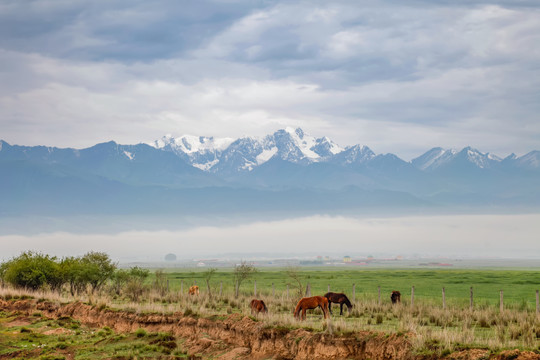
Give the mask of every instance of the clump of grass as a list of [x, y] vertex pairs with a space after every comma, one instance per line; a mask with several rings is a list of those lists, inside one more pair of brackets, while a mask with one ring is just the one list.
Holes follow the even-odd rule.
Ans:
[[140, 328], [135, 331], [135, 336], [138, 338], [142, 338], [146, 336], [147, 336], [147, 331], [145, 329], [141, 328]]

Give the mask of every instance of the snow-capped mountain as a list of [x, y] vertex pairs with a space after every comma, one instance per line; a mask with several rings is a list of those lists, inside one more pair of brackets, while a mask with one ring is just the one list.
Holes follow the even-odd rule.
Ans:
[[199, 136], [186, 135], [176, 138], [166, 134], [164, 137], [149, 144], [150, 146], [175, 153], [193, 166], [203, 170], [208, 170], [216, 165], [221, 154], [235, 140], [231, 138], [218, 138]]
[[349, 166], [360, 165], [368, 162], [373, 159], [376, 155], [369, 147], [365, 146], [357, 145], [348, 147], [340, 152], [336, 153], [332, 160], [333, 162], [343, 166]]
[[176, 138], [168, 135], [150, 144], [156, 148], [173, 152], [185, 160], [193, 166], [206, 171], [217, 173], [228, 173], [250, 171], [273, 158], [277, 158], [297, 164], [308, 164], [327, 160], [344, 150], [326, 137], [316, 138], [305, 134], [302, 129], [287, 127], [263, 138], [251, 137], [243, 137], [235, 140], [230, 138], [199, 137], [186, 135]]
[[294, 164], [305, 166], [316, 163], [327, 163], [350, 168], [374, 168], [389, 169], [393, 167], [405, 169], [408, 165], [422, 172], [454, 172], [478, 169], [486, 170], [506, 166], [528, 170], [540, 169], [540, 151], [533, 151], [521, 157], [510, 156], [503, 160], [498, 156], [469, 147], [459, 150], [437, 147], [414, 159], [407, 164], [394, 154], [377, 155], [368, 146], [356, 145], [343, 148], [327, 137], [316, 138], [307, 134], [300, 128], [286, 127], [262, 138], [246, 136], [236, 139], [185, 135], [177, 138], [167, 135], [149, 144], [155, 148], [172, 152], [196, 168], [215, 174], [226, 176], [249, 172], [273, 159], [278, 159]]
[[453, 165], [457, 165], [460, 164], [464, 166], [469, 165], [482, 169], [486, 169], [491, 168], [502, 161], [502, 159], [490, 153], [483, 153], [471, 147], [467, 147], [459, 151], [452, 149], [447, 150], [437, 147], [414, 159], [410, 162], [417, 168], [426, 171], [431, 171]]
[[0, 219], [3, 214], [38, 214], [133, 213], [200, 214], [263, 211], [278, 212], [295, 210], [319, 213], [388, 207], [443, 206], [522, 206], [537, 210], [540, 204], [540, 150], [519, 157], [513, 154], [504, 159], [467, 147], [459, 151], [434, 148], [408, 163], [393, 154], [376, 154], [366, 146], [356, 145], [342, 148], [326, 137], [315, 138], [298, 129], [286, 128], [261, 138], [243, 137], [237, 139], [189, 136], [174, 137], [166, 136], [150, 144], [121, 145], [112, 141], [81, 149], [12, 145], [0, 140]]

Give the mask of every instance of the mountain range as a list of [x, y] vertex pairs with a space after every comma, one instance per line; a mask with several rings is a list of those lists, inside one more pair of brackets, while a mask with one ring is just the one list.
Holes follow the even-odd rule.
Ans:
[[316, 138], [308, 135], [301, 129], [285, 128], [261, 138], [243, 137], [238, 139], [188, 136], [174, 137], [167, 135], [149, 144], [121, 145], [113, 141], [82, 149], [12, 145], [0, 140], [0, 215], [55, 214], [130, 214], [161, 213], [176, 214], [211, 213], [224, 214], [260, 211], [293, 211], [317, 213], [352, 211], [369, 211], [374, 208], [436, 208], [521, 207], [538, 209], [540, 202], [540, 150], [518, 157], [513, 154], [504, 158], [469, 147], [459, 150], [435, 148], [408, 162], [393, 154], [375, 154], [369, 147], [360, 145], [341, 147], [326, 137]]

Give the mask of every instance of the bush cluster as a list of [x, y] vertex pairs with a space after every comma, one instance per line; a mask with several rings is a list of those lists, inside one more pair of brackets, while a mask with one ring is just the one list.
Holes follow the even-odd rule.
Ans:
[[79, 293], [89, 288], [94, 292], [102, 287], [115, 273], [117, 266], [106, 253], [98, 252], [90, 252], [80, 257], [67, 257], [60, 259], [56, 257], [27, 250], [20, 255], [0, 264], [0, 277], [2, 281], [15, 287], [32, 290], [47, 289], [55, 291], [60, 291], [64, 285], [68, 285], [72, 294]]

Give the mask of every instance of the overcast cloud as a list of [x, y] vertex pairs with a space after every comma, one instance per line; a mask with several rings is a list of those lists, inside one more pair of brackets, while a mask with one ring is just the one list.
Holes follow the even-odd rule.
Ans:
[[377, 153], [392, 152], [407, 160], [435, 146], [459, 148], [469, 145], [500, 156], [540, 149], [540, 4], [536, 1], [213, 1], [39, 1], [7, 0], [0, 2], [0, 139], [16, 144], [85, 147], [113, 139], [121, 143], [149, 142], [167, 133], [237, 137], [243, 135], [261, 136], [286, 126], [298, 126], [314, 136], [327, 135], [342, 146], [357, 144], [368, 145]]

